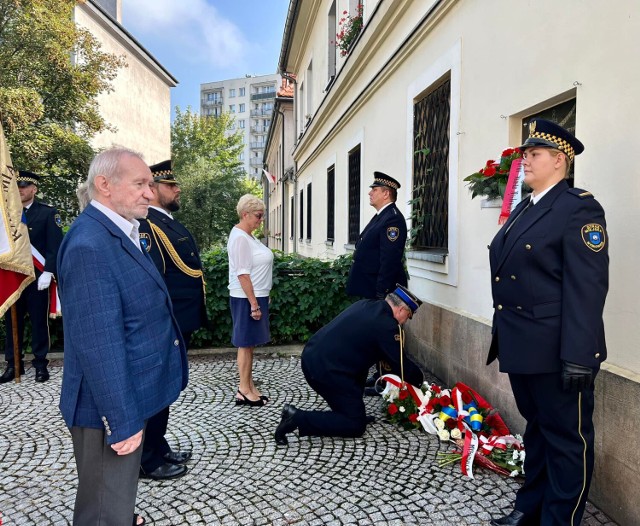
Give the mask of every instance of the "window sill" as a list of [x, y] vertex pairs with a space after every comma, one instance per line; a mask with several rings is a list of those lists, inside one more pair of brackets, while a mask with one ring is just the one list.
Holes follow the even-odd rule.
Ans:
[[444, 250], [436, 249], [430, 250], [406, 250], [406, 258], [419, 261], [426, 261], [441, 264], [445, 264], [448, 256], [448, 251]]
[[325, 241], [325, 245], [329, 247], [333, 247], [334, 243], [334, 240], [330, 239]]

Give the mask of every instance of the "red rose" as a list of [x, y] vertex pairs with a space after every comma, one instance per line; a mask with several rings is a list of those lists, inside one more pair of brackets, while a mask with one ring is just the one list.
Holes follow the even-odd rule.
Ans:
[[494, 165], [495, 164], [495, 160], [490, 160], [492, 159], [488, 160], [487, 159], [486, 166], [486, 167], [490, 167]]
[[512, 148], [508, 148], [504, 150], [501, 155], [503, 157], [507, 157], [512, 155], [515, 151], [516, 150]]
[[434, 400], [433, 398], [427, 403], [426, 410], [428, 413], [432, 413], [436, 404], [435, 398]]
[[397, 413], [398, 412], [398, 408], [395, 404], [391, 403], [388, 407], [388, 411], [390, 415], [393, 415]]
[[484, 169], [483, 174], [486, 177], [490, 177], [496, 174], [496, 168], [493, 166], [488, 166]]
[[450, 405], [451, 404], [451, 400], [449, 396], [445, 395], [444, 395], [439, 398], [438, 402], [441, 406], [445, 407]]
[[462, 396], [462, 399], [465, 404], [469, 404], [473, 399], [473, 398], [469, 392], [463, 392], [461, 396]]
[[434, 384], [431, 387], [432, 391], [439, 394], [441, 392], [441, 388], [438, 385]]
[[399, 399], [401, 400], [405, 400], [409, 395], [409, 394], [408, 390], [404, 389], [399, 392]]
[[418, 418], [418, 415], [416, 413], [412, 413], [414, 414], [409, 415], [409, 421], [413, 423], [417, 422]]
[[449, 430], [453, 429], [457, 426], [457, 422], [455, 419], [451, 418], [450, 418], [445, 421], [445, 425]]

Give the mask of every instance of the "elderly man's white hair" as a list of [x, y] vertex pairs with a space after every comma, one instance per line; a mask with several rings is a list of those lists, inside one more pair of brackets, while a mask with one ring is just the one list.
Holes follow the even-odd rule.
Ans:
[[119, 167], [121, 159], [129, 156], [138, 158], [144, 161], [142, 154], [130, 149], [122, 147], [116, 147], [102, 151], [96, 155], [90, 165], [86, 182], [89, 200], [95, 198], [95, 176], [102, 175], [114, 182], [118, 181], [120, 176]]

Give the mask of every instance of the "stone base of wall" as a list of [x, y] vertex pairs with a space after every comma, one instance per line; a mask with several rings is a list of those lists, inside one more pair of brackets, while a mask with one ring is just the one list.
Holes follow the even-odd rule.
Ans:
[[[524, 433], [525, 422], [518, 412], [511, 390], [507, 375], [499, 372], [497, 361], [486, 367], [486, 359], [491, 339], [491, 326], [467, 313], [458, 312], [425, 302], [410, 322], [406, 324], [407, 350], [420, 365], [440, 378], [447, 387], [460, 380], [477, 390], [499, 411], [513, 433]], [[640, 418], [638, 403], [640, 399], [640, 377], [605, 363], [596, 380], [596, 399], [594, 419], [596, 434], [596, 461], [589, 499], [619, 524], [640, 524], [640, 461], [640, 435], [635, 429]]]

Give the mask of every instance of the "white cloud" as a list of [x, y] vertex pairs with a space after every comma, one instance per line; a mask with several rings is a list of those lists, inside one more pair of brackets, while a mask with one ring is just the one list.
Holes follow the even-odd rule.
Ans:
[[239, 28], [229, 20], [224, 18], [216, 8], [205, 0], [129, 0], [123, 4], [123, 26], [144, 44], [149, 38], [162, 39], [165, 45], [175, 48], [185, 61], [202, 65], [210, 65], [216, 68], [226, 68], [230, 66], [244, 63], [249, 49], [249, 44]]

